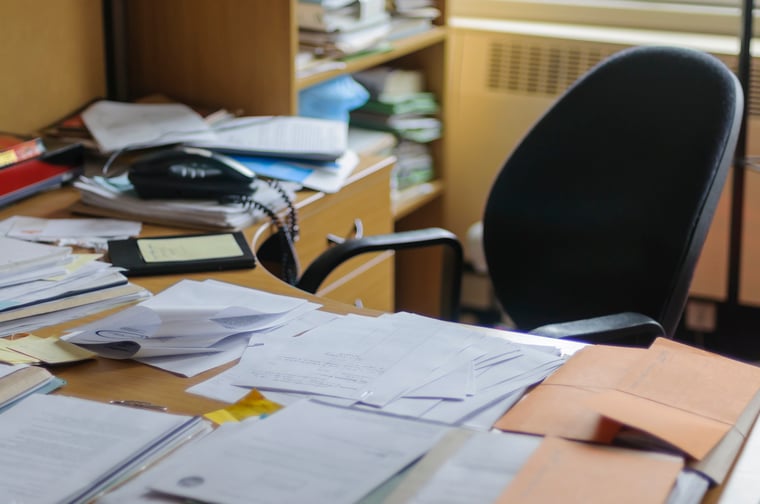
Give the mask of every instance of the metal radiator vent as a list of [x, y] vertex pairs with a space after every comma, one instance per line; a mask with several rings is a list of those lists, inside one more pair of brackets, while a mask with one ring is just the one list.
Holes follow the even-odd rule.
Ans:
[[572, 41], [551, 41], [526, 37], [517, 39], [500, 39], [490, 42], [488, 73], [486, 82], [490, 90], [553, 96], [562, 92], [589, 69], [621, 47], [594, 43], [576, 43]]
[[[620, 45], [570, 40], [554, 40], [522, 36], [518, 37], [497, 37], [489, 43], [489, 49], [486, 82], [489, 92], [505, 92], [530, 95], [555, 96], [562, 92], [582, 75], [605, 58], [624, 48]], [[760, 65], [753, 64], [751, 70], [751, 87], [748, 98], [749, 112], [750, 116], [760, 116]], [[732, 70], [736, 71], [737, 57], [718, 55]]]

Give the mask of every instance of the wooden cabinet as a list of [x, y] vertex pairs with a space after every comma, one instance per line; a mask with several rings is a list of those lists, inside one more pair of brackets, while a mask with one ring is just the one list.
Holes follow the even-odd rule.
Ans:
[[[365, 235], [389, 233], [394, 229], [388, 194], [390, 179], [391, 159], [386, 159], [374, 164], [373, 168], [360, 173], [339, 192], [319, 199], [302, 206], [299, 213], [301, 236], [295, 246], [303, 268], [330, 246], [330, 237], [342, 238], [352, 236], [357, 226]], [[326, 279], [317, 294], [343, 303], [385, 311], [394, 310], [393, 280], [394, 264], [392, 252], [359, 256], [341, 265]]]
[[[428, 88], [436, 94], [445, 111], [446, 11], [446, 0], [437, 0], [442, 14], [433, 30], [393, 42], [391, 50], [348, 59], [344, 68], [303, 78], [296, 78], [295, 59], [298, 47], [298, 28], [296, 22], [297, 0], [122, 0], [126, 49], [125, 63], [128, 99], [161, 92], [181, 102], [223, 108], [249, 115], [292, 115], [298, 112], [298, 91], [334, 77], [387, 63], [402, 68], [418, 68], [424, 71]], [[432, 146], [438, 180], [423, 194], [416, 194], [386, 207], [389, 212], [400, 211], [395, 224], [396, 229], [442, 224], [442, 212], [437, 200], [441, 198], [445, 171], [443, 139]], [[414, 258], [403, 270], [427, 270], [429, 261]], [[310, 233], [309, 227], [318, 227], [325, 218], [311, 220], [304, 215], [303, 232]], [[404, 276], [397, 278], [397, 290], [404, 290], [415, 281]], [[429, 312], [410, 303], [395, 308]], [[306, 252], [302, 260], [306, 264], [310, 255]], [[386, 199], [390, 193], [386, 186]]]

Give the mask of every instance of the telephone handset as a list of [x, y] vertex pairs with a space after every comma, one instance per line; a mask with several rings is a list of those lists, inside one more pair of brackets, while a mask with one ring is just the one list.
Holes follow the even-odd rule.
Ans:
[[233, 197], [244, 197], [252, 195], [255, 189], [256, 174], [241, 163], [227, 156], [205, 149], [183, 146], [159, 151], [141, 156], [131, 163], [128, 177], [139, 197], [147, 199], [157, 198], [222, 199]]
[[[227, 156], [205, 149], [184, 146], [171, 149], [162, 150], [139, 157], [130, 166], [128, 177], [138, 195], [144, 199], [159, 198], [215, 199], [225, 202], [243, 203], [266, 214], [274, 223], [281, 243], [282, 276], [288, 282], [294, 285], [298, 275], [298, 264], [293, 244], [298, 236], [297, 214], [291, 198], [277, 181], [263, 179], [257, 180], [255, 173], [239, 162]], [[255, 200], [252, 196], [261, 182], [278, 193], [288, 207], [288, 216], [283, 219], [268, 205]]]

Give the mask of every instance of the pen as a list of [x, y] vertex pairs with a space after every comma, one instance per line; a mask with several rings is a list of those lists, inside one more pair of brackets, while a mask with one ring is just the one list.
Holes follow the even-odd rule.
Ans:
[[112, 400], [108, 403], [112, 404], [138, 408], [148, 409], [160, 411], [166, 411], [169, 409], [164, 406], [154, 404], [149, 402], [136, 400]]

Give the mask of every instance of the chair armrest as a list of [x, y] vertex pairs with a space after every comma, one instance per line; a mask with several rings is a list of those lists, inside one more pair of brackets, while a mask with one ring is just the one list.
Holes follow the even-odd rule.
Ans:
[[300, 289], [315, 294], [323, 281], [334, 269], [345, 261], [360, 254], [390, 250], [399, 250], [435, 246], [443, 246], [446, 251], [442, 267], [441, 318], [448, 320], [457, 320], [460, 294], [463, 263], [463, 253], [461, 244], [455, 234], [440, 228], [427, 228], [415, 230], [348, 239], [341, 243], [332, 246], [315, 259], [306, 269], [296, 285]]
[[666, 335], [665, 331], [657, 321], [643, 314], [631, 312], [624, 312], [615, 314], [574, 321], [549, 324], [535, 328], [529, 333], [554, 338], [566, 338], [593, 343], [630, 344], [639, 345], [647, 345], [657, 337]]

